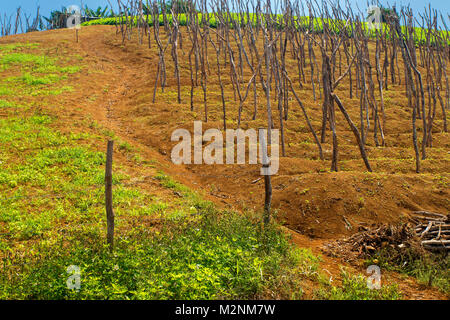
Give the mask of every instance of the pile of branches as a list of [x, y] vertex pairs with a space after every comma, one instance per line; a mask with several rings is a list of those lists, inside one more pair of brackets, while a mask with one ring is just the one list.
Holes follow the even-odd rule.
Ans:
[[422, 246], [429, 251], [437, 252], [442, 251], [446, 252], [450, 251], [450, 217], [441, 214], [424, 211], [418, 211], [413, 213], [413, 217], [412, 220], [416, 223], [415, 232], [420, 239]]
[[394, 249], [398, 250], [407, 249], [414, 249], [414, 251], [423, 251], [414, 229], [410, 223], [397, 226], [389, 225], [383, 225], [373, 229], [368, 229], [362, 226], [363, 230], [357, 233], [348, 238], [332, 242], [325, 245], [323, 249], [325, 253], [331, 256], [344, 258], [348, 262], [354, 261], [360, 258], [368, 257], [375, 253], [384, 249]]
[[450, 217], [442, 214], [435, 213], [424, 211], [417, 211], [413, 213], [409, 223], [395, 226], [386, 224], [378, 227], [370, 229], [363, 227], [361, 231], [347, 238], [326, 244], [323, 249], [330, 256], [343, 258], [347, 261], [354, 261], [360, 258], [366, 258], [384, 249], [394, 249], [394, 251], [407, 251], [414, 252], [418, 255], [425, 255], [425, 251], [449, 253], [450, 249]]

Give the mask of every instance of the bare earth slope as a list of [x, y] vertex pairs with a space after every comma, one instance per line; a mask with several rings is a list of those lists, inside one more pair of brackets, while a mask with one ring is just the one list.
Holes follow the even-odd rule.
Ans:
[[[285, 222], [292, 229], [313, 237], [330, 238], [354, 232], [359, 225], [369, 225], [380, 222], [396, 222], [407, 217], [408, 212], [421, 209], [444, 213], [449, 211], [448, 181], [450, 168], [450, 143], [447, 133], [440, 132], [441, 123], [437, 114], [433, 143], [435, 147], [428, 149], [428, 159], [423, 162], [424, 174], [415, 175], [412, 144], [410, 134], [410, 117], [403, 85], [399, 85], [386, 92], [386, 99], [387, 119], [386, 148], [376, 148], [368, 137], [368, 155], [375, 173], [366, 172], [354, 141], [354, 137], [342, 118], [338, 116], [338, 127], [340, 146], [339, 173], [329, 173], [330, 160], [320, 161], [314, 144], [295, 101], [291, 101], [292, 114], [286, 124], [287, 155], [280, 160], [280, 172], [273, 178], [274, 192], [273, 208], [278, 210], [278, 219]], [[168, 62], [168, 84], [163, 94], [158, 87], [156, 102], [151, 104], [157, 61], [156, 48], [148, 49], [146, 44], [139, 46], [135, 41], [128, 42], [122, 48], [120, 37], [114, 35], [114, 28], [98, 27], [110, 31], [90, 37], [91, 32], [97, 34], [97, 29], [85, 29], [79, 47], [86, 57], [98, 63], [97, 69], [105, 73], [92, 78], [80, 88], [80, 106], [84, 107], [97, 118], [102, 118], [133, 140], [159, 151], [162, 157], [170, 166], [171, 173], [183, 182], [205, 188], [213, 200], [243, 209], [260, 210], [263, 202], [263, 181], [251, 183], [259, 177], [259, 166], [205, 166], [194, 165], [187, 167], [175, 166], [170, 163], [171, 147], [175, 144], [170, 141], [172, 131], [177, 128], [193, 129], [193, 121], [203, 119], [202, 112], [201, 89], [196, 92], [197, 102], [193, 113], [189, 107], [189, 76], [186, 64], [182, 70], [182, 104], [176, 104], [176, 85]], [[203, 129], [221, 128], [221, 115], [220, 96], [213, 97], [217, 85], [212, 71], [209, 105], [209, 121], [203, 124]], [[301, 96], [317, 129], [320, 121], [321, 100], [314, 102], [306, 84]], [[259, 112], [256, 121], [251, 121], [251, 107], [244, 108], [243, 128], [256, 128], [265, 125], [264, 99], [260, 98]], [[93, 85], [111, 88], [92, 103], [81, 103]], [[236, 128], [236, 111], [238, 105], [230, 94], [228, 101], [229, 128]], [[356, 120], [359, 106], [357, 98], [344, 100]], [[326, 158], [331, 158], [330, 136], [324, 146]], [[187, 60], [187, 56], [182, 54], [180, 59]]]

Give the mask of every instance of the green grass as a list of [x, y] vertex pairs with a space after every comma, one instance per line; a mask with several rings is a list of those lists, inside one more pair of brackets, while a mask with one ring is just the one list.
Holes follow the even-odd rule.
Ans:
[[16, 103], [9, 101], [1, 99], [0, 100], [0, 109], [5, 108], [5, 109], [8, 108], [15, 108], [17, 106]]
[[[56, 239], [54, 243], [34, 246], [29, 255], [39, 258], [21, 261], [25, 266], [19, 277], [12, 275], [17, 269], [9, 259], [2, 273], [3, 294], [0, 298], [39, 299], [204, 299], [221, 298], [252, 298], [283, 273], [289, 271], [295, 261], [289, 254], [291, 249], [284, 236], [275, 230], [266, 230], [265, 239], [271, 248], [269, 253], [263, 248], [254, 224], [235, 214], [223, 214], [219, 217], [210, 212], [196, 222], [186, 218], [179, 220], [176, 224], [168, 223], [162, 226], [162, 232], [156, 232], [144, 227], [136, 228], [119, 238], [113, 254], [103, 244], [103, 240], [99, 233], [69, 233], [64, 241]], [[81, 266], [81, 288], [78, 292], [67, 289], [66, 282], [68, 276], [65, 270], [70, 265]]]
[[78, 72], [82, 69], [80, 66], [67, 66], [63, 67], [55, 65], [48, 64], [46, 65], [41, 67], [33, 68], [32, 71], [36, 73], [40, 73], [44, 74], [49, 73], [56, 73], [67, 74], [69, 75], [74, 74]]
[[374, 264], [374, 260], [385, 269], [405, 274], [416, 278], [418, 282], [424, 285], [437, 287], [442, 292], [450, 296], [450, 256], [447, 255], [426, 253], [426, 252], [414, 250], [410, 248], [406, 248], [402, 250], [383, 249], [377, 252], [370, 258], [367, 260], [367, 264]]
[[[114, 203], [118, 229], [117, 244], [113, 254], [104, 245], [104, 213], [103, 194], [104, 154], [92, 150], [88, 145], [79, 145], [73, 141], [79, 137], [54, 131], [51, 126], [57, 120], [48, 116], [36, 114], [27, 118], [15, 118], [1, 119], [0, 139], [1, 143], [0, 197], [0, 248], [4, 255], [0, 279], [1, 290], [0, 299], [64, 299], [69, 298], [92, 299], [173, 299], [250, 298], [256, 296], [285, 273], [291, 272], [299, 259], [284, 235], [273, 226], [261, 232], [259, 221], [231, 212], [220, 212], [194, 192], [161, 173], [156, 176], [162, 186], [181, 193], [180, 208], [172, 208], [167, 204], [153, 199], [136, 188], [123, 186], [121, 181], [127, 177], [115, 169]], [[79, 265], [82, 271], [82, 289], [78, 292], [67, 289], [65, 269], [70, 265]], [[135, 215], [162, 219], [157, 230], [141, 225], [122, 230], [127, 218]], [[301, 289], [295, 285], [290, 292]], [[32, 151], [26, 147], [35, 146]], [[181, 209], [185, 214], [179, 215]]]
[[[54, 85], [64, 80], [67, 80], [69, 76], [80, 71], [81, 67], [76, 65], [62, 66], [58, 65], [57, 59], [36, 53], [21, 52], [20, 50], [27, 49], [31, 49], [41, 51], [37, 44], [12, 44], [0, 47], [0, 70], [7, 70], [14, 66], [18, 67], [20, 71], [18, 75], [8, 77], [0, 82], [0, 96], [5, 96], [26, 95], [33, 96], [58, 95], [62, 93], [74, 90], [69, 86], [55, 87]], [[11, 81], [15, 85], [9, 85]]]
[[42, 68], [42, 67], [54, 65], [54, 59], [51, 59], [45, 56], [26, 53], [17, 52], [13, 53], [3, 54], [0, 59], [0, 63], [5, 69], [12, 65], [18, 65], [22, 66], [26, 65], [30, 66], [31, 65]]
[[1, 84], [0, 85], [0, 96], [7, 96], [12, 95], [14, 91], [10, 89], [10, 87], [5, 86]]
[[40, 45], [36, 43], [10, 43], [12, 44], [0, 45], [0, 52], [1, 52], [5, 53], [14, 51], [23, 50], [24, 48], [29, 49], [34, 49], [38, 47]]
[[54, 74], [48, 74], [44, 76], [36, 76], [31, 74], [27, 72], [18, 77], [12, 77], [5, 80], [10, 81], [18, 81], [30, 86], [44, 85], [51, 84], [58, 82], [62, 80], [67, 79], [67, 76], [62, 76]]
[[343, 267], [341, 270], [342, 282], [342, 286], [333, 286], [327, 283], [316, 292], [318, 299], [335, 300], [397, 300], [402, 298], [397, 285], [384, 285], [382, 284], [380, 289], [371, 289], [368, 287], [366, 278], [360, 275], [350, 275]]

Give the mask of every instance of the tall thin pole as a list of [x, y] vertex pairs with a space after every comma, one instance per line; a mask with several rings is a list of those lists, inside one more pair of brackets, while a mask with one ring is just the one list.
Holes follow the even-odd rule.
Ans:
[[266, 227], [270, 221], [270, 212], [272, 196], [272, 189], [270, 173], [270, 165], [268, 155], [268, 148], [266, 140], [266, 134], [268, 131], [262, 128], [259, 128], [259, 134], [261, 155], [262, 167], [262, 174], [264, 175], [265, 189], [265, 196], [264, 209], [263, 222]]
[[112, 203], [112, 173], [113, 151], [113, 147], [114, 141], [109, 140], [107, 144], [107, 151], [105, 171], [105, 202], [107, 218], [107, 242], [110, 246], [112, 251], [114, 244], [114, 215]]

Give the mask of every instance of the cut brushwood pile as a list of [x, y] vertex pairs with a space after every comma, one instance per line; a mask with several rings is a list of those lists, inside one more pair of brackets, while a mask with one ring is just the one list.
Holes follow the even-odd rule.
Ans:
[[429, 251], [450, 251], [450, 217], [445, 215], [424, 211], [418, 211], [413, 213], [412, 219], [416, 224], [415, 231], [417, 236], [420, 238], [422, 246]]
[[379, 227], [371, 229], [363, 227], [361, 231], [348, 238], [337, 240], [324, 246], [323, 251], [328, 255], [335, 257], [340, 257], [349, 262], [369, 256], [377, 251], [388, 247], [401, 249], [414, 246], [416, 248], [421, 246], [416, 236], [414, 228], [408, 223], [399, 226], [387, 225], [383, 225]]
[[383, 225], [376, 228], [368, 229], [364, 227], [361, 231], [347, 238], [326, 244], [323, 249], [326, 254], [336, 257], [342, 257], [348, 261], [353, 261], [359, 258], [366, 257], [384, 248], [389, 248], [401, 250], [404, 248], [413, 248], [420, 251], [424, 249], [433, 252], [448, 252], [450, 249], [450, 220], [448, 215], [441, 214], [424, 211], [417, 211], [412, 214], [410, 223], [403, 224], [399, 226], [387, 225]]

